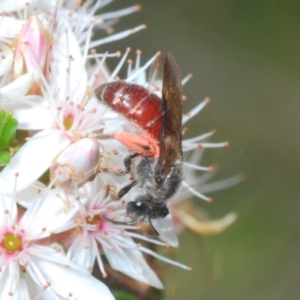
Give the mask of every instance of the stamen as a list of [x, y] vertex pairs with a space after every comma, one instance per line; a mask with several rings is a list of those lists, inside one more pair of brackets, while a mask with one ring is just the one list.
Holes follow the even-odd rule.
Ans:
[[89, 26], [88, 31], [87, 29], [86, 40], [84, 47], [84, 49], [82, 55], [82, 63], [85, 64], [86, 64], [88, 52], [89, 48], [90, 50], [89, 45], [91, 38], [93, 26]]
[[209, 167], [205, 167], [196, 165], [191, 163], [185, 162], [183, 162], [183, 165], [188, 167], [192, 169], [203, 171], [212, 171], [212, 167], [211, 166]]
[[137, 50], [136, 53], [137, 56], [135, 64], [135, 69], [138, 70], [140, 68], [141, 54], [142, 53], [141, 50]]
[[220, 143], [202, 143], [198, 145], [202, 148], [214, 148], [229, 147], [229, 143], [227, 140], [226, 142]]
[[158, 52], [157, 51], [156, 55], [151, 58], [144, 66], [140, 68], [129, 77], [125, 79], [127, 80], [124, 81], [128, 82], [132, 81], [134, 79], [147, 69], [155, 60], [157, 56], [158, 56], [162, 53]]
[[130, 48], [127, 48], [125, 53], [115, 69], [110, 76], [108, 81], [112, 81], [119, 72], [119, 71], [123, 65], [128, 55], [131, 50]]
[[148, 254], [165, 262], [170, 264], [187, 270], [191, 270], [191, 268], [185, 265], [172, 260], [160, 255], [153, 251], [142, 246], [139, 249], [143, 252]]
[[187, 183], [185, 182], [187, 181], [182, 181], [182, 185], [188, 189], [191, 193], [200, 198], [206, 201], [211, 202], [212, 202], [212, 198], [210, 198], [206, 196], [199, 192], [198, 192]]
[[[96, 259], [98, 263], [99, 269], [104, 277], [106, 274], [102, 260], [100, 255], [100, 251], [95, 251], [96, 255]], [[98, 247], [95, 239], [91, 239], [93, 249], [98, 249]]]
[[141, 8], [141, 6], [139, 5], [134, 5], [134, 6], [119, 10], [120, 11], [116, 11], [103, 14], [100, 15], [101, 19], [104, 20], [117, 18], [133, 13], [140, 10]]
[[188, 115], [183, 116], [182, 121], [182, 125], [186, 123], [189, 120], [200, 112], [210, 101], [210, 99], [208, 98], [206, 98], [194, 108], [190, 111]]
[[209, 132], [195, 137], [190, 139], [184, 139], [184, 144], [192, 144], [208, 138], [217, 132], [215, 131], [217, 130], [213, 130]]
[[138, 26], [129, 30], [124, 31], [113, 35], [96, 41], [90, 43], [89, 47], [92, 48], [94, 48], [102, 45], [106, 43], [112, 42], [126, 37], [137, 32], [146, 28], [146, 25], [143, 24], [143, 25]]
[[244, 180], [245, 180], [245, 174], [241, 173], [241, 174], [236, 175], [229, 178], [211, 183], [203, 185], [201, 185], [201, 191], [206, 193], [209, 192], [221, 190], [235, 185], [239, 183]]
[[98, 63], [97, 67], [91, 76], [88, 81], [88, 86], [93, 86], [96, 79], [96, 75], [100, 70], [101, 69], [102, 69], [106, 60], [108, 53], [107, 55], [107, 51], [103, 56], [100, 62], [101, 63]]
[[182, 85], [185, 85], [193, 76], [192, 72], [191, 74], [190, 72], [186, 77], [182, 79]]

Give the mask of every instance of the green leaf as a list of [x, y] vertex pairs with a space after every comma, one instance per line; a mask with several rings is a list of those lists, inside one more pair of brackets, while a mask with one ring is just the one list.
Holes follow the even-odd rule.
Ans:
[[113, 293], [114, 297], [115, 295], [116, 300], [139, 300], [138, 298], [133, 295], [123, 291], [118, 290], [114, 290]]
[[14, 141], [18, 123], [16, 119], [12, 117], [12, 113], [10, 112], [0, 112], [0, 148], [2, 148], [12, 146], [13, 141]]
[[[0, 136], [1, 138], [4, 127], [6, 123], [7, 115], [7, 113], [3, 111], [0, 111]], [[1, 147], [1, 143], [0, 145]]]

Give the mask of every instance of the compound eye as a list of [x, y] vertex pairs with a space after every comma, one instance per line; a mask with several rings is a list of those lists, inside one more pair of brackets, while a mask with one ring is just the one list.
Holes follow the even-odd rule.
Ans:
[[140, 201], [139, 203], [132, 201], [134, 202], [128, 202], [127, 207], [127, 212], [130, 213], [136, 212], [139, 208], [140, 204], [139, 206]]
[[159, 188], [163, 185], [164, 181], [164, 177], [163, 179], [160, 175], [156, 175], [155, 178], [155, 184], [156, 188]]
[[161, 212], [161, 216], [162, 218], [166, 217], [169, 213], [169, 212], [168, 208], [164, 208]]

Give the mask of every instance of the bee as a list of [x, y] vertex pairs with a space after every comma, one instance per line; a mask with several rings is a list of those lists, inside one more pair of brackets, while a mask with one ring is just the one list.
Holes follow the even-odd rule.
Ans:
[[159, 74], [162, 80], [161, 98], [155, 94], [155, 90], [150, 85], [150, 91], [142, 86], [121, 81], [107, 83], [96, 88], [95, 93], [100, 102], [105, 104], [115, 111], [121, 114], [143, 131], [143, 135], [124, 132], [112, 134], [108, 137], [116, 139], [126, 146], [133, 153], [127, 156], [124, 160], [125, 172], [129, 172], [131, 168], [131, 163], [133, 159], [139, 156], [140, 160], [136, 167], [136, 179], [120, 190], [117, 198], [121, 199], [134, 185], [139, 184], [141, 192], [134, 201], [128, 202], [126, 207], [127, 213], [133, 222], [120, 222], [105, 218], [113, 223], [124, 224], [133, 224], [137, 222], [147, 220], [156, 234], [159, 235], [152, 223], [151, 219], [158, 219], [166, 217], [169, 213], [167, 202], [179, 189], [182, 179], [182, 162], [183, 158], [182, 149], [182, 93], [181, 78], [178, 66], [172, 54], [167, 54], [166, 58], [159, 55], [152, 65], [149, 78], [151, 82], [151, 73], [156, 79]]

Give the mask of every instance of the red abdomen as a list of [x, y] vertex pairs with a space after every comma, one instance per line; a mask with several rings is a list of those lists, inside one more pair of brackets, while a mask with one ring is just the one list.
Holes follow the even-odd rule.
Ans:
[[162, 102], [160, 98], [153, 94], [149, 94], [148, 90], [138, 85], [119, 81], [104, 84], [95, 89], [95, 93], [99, 100], [106, 104], [115, 111], [121, 114], [134, 123], [140, 128], [149, 134], [153, 138], [159, 142], [162, 132], [163, 125], [162, 112]]

